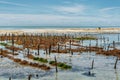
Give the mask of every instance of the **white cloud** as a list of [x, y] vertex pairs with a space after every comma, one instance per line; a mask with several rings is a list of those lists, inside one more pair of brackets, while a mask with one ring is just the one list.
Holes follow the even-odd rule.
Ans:
[[64, 17], [60, 16], [45, 14], [36, 15], [30, 14], [0, 14], [0, 25], [27, 25], [25, 26], [34, 25], [53, 25], [59, 23], [62, 19]]
[[109, 18], [113, 19], [114, 18], [118, 18], [119, 17], [120, 19], [120, 14], [119, 16], [120, 12], [120, 7], [105, 7], [107, 8], [98, 9], [98, 15], [105, 18]]
[[116, 9], [119, 9], [120, 11], [120, 7], [110, 7], [106, 8], [100, 9], [101, 12], [104, 12]]
[[[19, 13], [28, 12], [27, 14], [8, 14], [0, 14], [0, 26], [5, 25], [11, 26], [12, 25], [17, 26], [15, 25], [24, 26], [41, 25], [41, 26], [44, 25], [44, 26], [47, 25], [65, 25], [69, 26], [88, 25], [104, 25], [102, 26], [109, 25], [120, 25], [120, 19], [119, 21], [120, 16], [115, 14], [111, 14], [109, 13], [110, 11], [116, 13], [118, 13], [113, 11], [116, 10], [120, 10], [120, 7], [111, 7], [99, 9], [94, 7], [89, 6], [80, 4], [74, 4], [68, 1], [64, 2], [68, 5], [54, 6], [49, 6], [49, 5], [42, 9], [37, 7], [36, 10], [35, 8], [30, 8], [29, 6], [29, 5], [17, 3], [2, 1], [0, 1], [0, 4], [4, 4], [17, 6], [24, 7], [29, 7], [26, 9], [19, 9]], [[33, 9], [38, 13], [44, 12], [44, 9], [46, 14], [37, 14], [39, 15], [33, 14], [28, 14], [35, 11]], [[7, 10], [9, 10], [9, 12], [11, 10], [14, 12], [18, 8], [13, 9], [9, 9], [9, 6], [8, 9], [4, 9]], [[39, 11], [40, 9], [40, 12]]]
[[86, 8], [86, 6], [77, 4], [78, 5], [66, 6], [55, 6], [52, 8], [61, 13], [73, 13], [74, 14], [83, 13]]
[[24, 7], [28, 7], [28, 5], [24, 4], [17, 3], [4, 1], [0, 1], [0, 4], [4, 4], [11, 5]]
[[107, 18], [102, 17], [98, 17], [84, 16], [64, 16], [58, 15], [42, 14], [37, 15], [27, 14], [0, 14], [0, 25], [3, 26], [3, 25], [8, 26], [31, 26], [35, 25], [44, 26], [59, 26], [63, 25], [70, 26], [77, 26], [81, 25], [85, 26], [92, 25], [104, 25], [102, 26], [108, 25], [112, 25], [110, 26], [115, 25], [113, 26], [117, 25], [120, 25], [120, 21], [119, 18], [116, 17], [111, 19], [111, 17]]

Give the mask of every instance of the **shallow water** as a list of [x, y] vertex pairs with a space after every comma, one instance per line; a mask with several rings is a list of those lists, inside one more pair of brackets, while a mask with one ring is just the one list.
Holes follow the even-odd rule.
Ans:
[[[57, 74], [55, 71], [55, 69], [53, 66], [52, 69], [49, 71], [45, 71], [35, 68], [22, 66], [18, 64], [13, 62], [10, 60], [6, 58], [0, 58], [0, 80], [8, 80], [10, 76], [12, 79], [13, 80], [28, 80], [28, 75], [32, 74], [32, 79], [30, 80], [120, 80], [120, 61], [118, 61], [117, 67], [116, 71], [114, 68], [114, 64], [116, 60], [116, 57], [112, 56], [109, 56], [97, 55], [93, 52], [83, 52], [82, 54], [77, 52], [75, 54], [75, 51], [72, 57], [70, 54], [61, 54], [55, 53], [48, 56], [45, 55], [43, 50], [40, 50], [40, 57], [47, 58], [50, 60], [53, 60], [55, 55], [57, 58], [58, 62], [65, 62], [73, 67], [72, 68], [71, 70], [63, 70], [59, 69]], [[109, 43], [112, 43], [114, 41], [118, 41], [118, 39], [117, 34], [105, 34], [102, 36], [107, 37], [109, 37]], [[20, 55], [16, 56], [16, 58], [20, 58], [28, 60], [27, 58], [23, 58], [23, 52], [20, 52]], [[101, 43], [101, 41], [98, 41], [99, 45], [101, 45], [105, 46], [105, 44], [108, 44], [106, 40], [106, 43]], [[89, 39], [88, 41], [84, 41], [84, 45], [88, 45], [90, 43]], [[91, 69], [92, 62], [94, 58], [94, 67], [95, 68]], [[91, 41], [91, 44], [94, 45], [95, 45], [96, 42], [95, 41]], [[90, 75], [89, 76], [89, 71], [92, 74]], [[100, 37], [100, 35], [96, 35], [99, 37]], [[115, 45], [118, 46], [119, 49], [119, 45]], [[36, 76], [37, 74], [38, 76], [38, 77]], [[5, 47], [0, 47], [3, 48]], [[35, 52], [37, 51], [32, 51]]]
[[[18, 64], [14, 63], [11, 61], [5, 58], [0, 60], [0, 80], [8, 80], [9, 77], [12, 76], [12, 80], [27, 80], [27, 76], [30, 74], [32, 74], [33, 75], [32, 80], [61, 80], [65, 79], [63, 80], [80, 80], [78, 79], [83, 80], [117, 80], [117, 76], [119, 79], [120, 73], [120, 62], [118, 62], [117, 66], [117, 70], [113, 69], [116, 58], [117, 57], [110, 56], [112, 57], [107, 57], [100, 55], [95, 55], [95, 53], [84, 53], [80, 55], [74, 55], [77, 53], [73, 53], [75, 54], [71, 57], [67, 56], [69, 55], [64, 55], [65, 58], [62, 57], [63, 61], [65, 61], [69, 63], [71, 63], [72, 67], [72, 69], [70, 70], [60, 70], [59, 68], [59, 71], [56, 75], [55, 70], [56, 69], [52, 69], [49, 71], [43, 71], [39, 69], [29, 67], [25, 67], [21, 66]], [[95, 63], [94, 61], [94, 68], [93, 70], [89, 69], [91, 68], [91, 63], [94, 58]], [[94, 75], [89, 76], [88, 73], [90, 70], [92, 75], [93, 73]], [[38, 79], [36, 79], [38, 78], [34, 76], [37, 74], [39, 75]]]
[[[0, 29], [9, 29], [7, 30], [13, 29], [17, 29], [15, 30], [22, 29], [59, 29], [72, 28], [72, 29], [79, 28], [98, 28], [98, 27], [98, 26], [0, 26]], [[99, 26], [100, 27], [103, 28], [111, 28], [109, 27], [114, 28], [116, 28], [114, 27], [119, 28], [120, 26]]]

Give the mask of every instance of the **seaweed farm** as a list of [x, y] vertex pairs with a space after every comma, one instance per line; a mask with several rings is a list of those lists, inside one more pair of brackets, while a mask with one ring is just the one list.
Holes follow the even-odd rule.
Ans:
[[94, 33], [78, 32], [58, 33], [55, 32], [51, 33], [43, 33], [37, 32], [32, 33], [25, 32], [20, 34], [12, 33], [8, 33], [0, 34], [0, 80], [120, 80], [120, 51], [120, 38], [119, 33]]

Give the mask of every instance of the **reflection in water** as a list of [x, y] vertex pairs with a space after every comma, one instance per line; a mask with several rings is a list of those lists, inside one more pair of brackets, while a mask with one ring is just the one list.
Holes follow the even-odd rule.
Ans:
[[90, 70], [91, 71], [88, 71], [82, 74], [83, 75], [84, 75], [88, 77], [96, 77], [94, 72]]
[[116, 80], [119, 80], [118, 73], [116, 69], [115, 70]]
[[55, 80], [58, 80], [58, 73], [55, 73]]
[[69, 57], [69, 64], [72, 65], [72, 57], [73, 56]]

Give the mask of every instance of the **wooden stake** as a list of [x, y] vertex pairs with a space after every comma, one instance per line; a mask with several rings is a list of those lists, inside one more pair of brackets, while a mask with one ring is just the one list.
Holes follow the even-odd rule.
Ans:
[[39, 56], [39, 51], [40, 45], [38, 43], [38, 54]]
[[69, 47], [69, 52], [71, 52], [71, 39], [69, 43], [70, 49]]
[[13, 56], [14, 54], [14, 45], [13, 47]]
[[9, 77], [9, 80], [11, 80], [11, 77]]
[[98, 47], [98, 39], [96, 39], [96, 47]]
[[46, 55], [46, 57], [48, 53], [47, 46], [45, 47]]
[[116, 69], [117, 64], [118, 60], [118, 56], [117, 58], [114, 66], [114, 69]]
[[71, 51], [71, 55], [73, 55], [73, 51]]
[[2, 48], [1, 50], [1, 53], [0, 54], [4, 53], [3, 52]]
[[32, 75], [28, 75], [28, 80], [31, 80]]
[[51, 52], [51, 43], [49, 46], [49, 56]]
[[66, 43], [64, 47], [65, 47], [65, 51], [66, 49]]
[[90, 41], [89, 48], [90, 53], [91, 51], [91, 43]]
[[58, 72], [57, 64], [57, 60], [55, 55], [55, 61], [56, 73]]
[[119, 33], [118, 35], [118, 43], [119, 41]]
[[93, 58], [91, 69], [93, 69], [94, 65], [94, 60]]
[[27, 48], [28, 50], [28, 56], [30, 52], [29, 49], [29, 48]]
[[115, 41], [113, 41], [113, 47], [115, 50]]
[[109, 43], [107, 50], [108, 51], [110, 47], [110, 45]]
[[60, 49], [59, 50], [60, 47], [58, 42], [58, 54]]
[[14, 34], [12, 34], [12, 46], [14, 46]]

